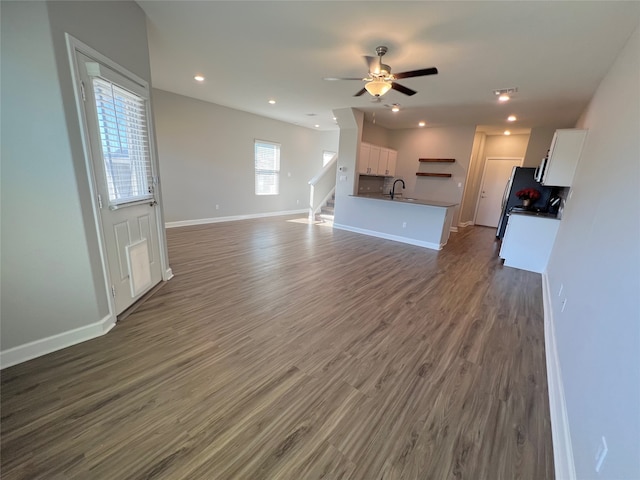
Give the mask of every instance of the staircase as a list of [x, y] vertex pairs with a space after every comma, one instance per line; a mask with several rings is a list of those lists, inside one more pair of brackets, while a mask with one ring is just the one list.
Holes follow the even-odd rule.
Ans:
[[325, 203], [321, 208], [319, 214], [316, 215], [316, 220], [324, 222], [333, 222], [334, 216], [335, 196], [335, 192]]
[[309, 219], [316, 222], [320, 222], [333, 223], [334, 213], [337, 166], [337, 153], [308, 183], [310, 187]]

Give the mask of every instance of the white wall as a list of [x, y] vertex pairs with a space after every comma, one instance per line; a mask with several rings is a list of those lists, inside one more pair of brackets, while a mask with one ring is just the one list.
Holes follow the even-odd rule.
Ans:
[[385, 128], [373, 123], [365, 121], [363, 124], [362, 138], [362, 142], [385, 147], [390, 148], [390, 131]]
[[[339, 132], [320, 132], [160, 90], [153, 90], [154, 114], [158, 144], [160, 169], [163, 180], [163, 194], [166, 222], [193, 221], [223, 217], [281, 212], [308, 209], [309, 191], [308, 181], [322, 168], [322, 150], [337, 151]], [[265, 140], [281, 144], [280, 194], [273, 196], [256, 196], [254, 185], [254, 139]]]
[[460, 209], [459, 220], [459, 225], [468, 226], [474, 222], [477, 201], [484, 162], [482, 157], [487, 136], [482, 132], [475, 132], [471, 158], [464, 190], [463, 198]]
[[529, 134], [516, 134], [508, 136], [502, 135], [487, 135], [484, 150], [484, 155], [483, 164], [487, 157], [520, 157], [524, 158], [526, 153], [529, 140]]
[[[568, 200], [548, 268], [553, 315], [577, 476], [581, 479], [640, 479], [640, 146], [640, 32], [639, 27], [602, 82], [577, 127], [589, 129], [582, 156], [577, 168], [572, 191], [572, 199]], [[602, 435], [607, 438], [609, 452], [600, 474], [596, 474], [594, 458]], [[567, 301], [565, 311], [561, 313], [561, 303], [565, 297]], [[562, 284], [562, 295], [557, 295]]]
[[100, 322], [108, 313], [108, 303], [97, 244], [97, 235], [90, 206], [91, 202], [64, 34], [69, 33], [149, 81], [149, 63], [144, 12], [133, 2], [3, 2], [1, 7], [2, 88], [2, 184], [2, 261], [1, 346], [4, 362], [8, 354], [33, 342], [30, 352], [35, 354], [46, 339], [56, 338]]
[[[475, 131], [475, 126], [459, 126], [455, 127], [442, 127], [396, 130], [390, 131], [390, 147], [398, 150], [398, 158], [396, 170], [396, 177], [404, 179], [406, 184], [404, 195], [423, 199], [461, 203], [463, 190], [470, 161]], [[456, 163], [437, 163], [420, 165], [418, 158], [455, 158]], [[417, 171], [426, 171], [438, 173], [452, 173], [452, 178], [416, 177]], [[453, 226], [458, 224], [459, 207], [456, 207], [453, 220]]]

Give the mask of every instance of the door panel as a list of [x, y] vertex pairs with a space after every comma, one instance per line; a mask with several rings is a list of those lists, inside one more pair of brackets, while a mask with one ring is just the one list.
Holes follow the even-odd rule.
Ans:
[[497, 227], [500, 217], [505, 186], [509, 179], [514, 166], [521, 166], [522, 162], [522, 158], [492, 158], [488, 157], [486, 161], [482, 180], [480, 196], [477, 207], [475, 224], [493, 227]]
[[[77, 58], [85, 98], [83, 103], [91, 153], [96, 190], [99, 195], [100, 215], [108, 270], [114, 295], [115, 315], [120, 314], [153, 286], [162, 281], [162, 266], [159, 258], [160, 244], [155, 208], [153, 163], [148, 156], [150, 150], [145, 125], [136, 122], [127, 116], [127, 95], [131, 95], [137, 103], [133, 107], [142, 105], [142, 112], [148, 116], [148, 92], [141, 86], [79, 52]], [[145, 239], [147, 244], [148, 258], [151, 281], [143, 291], [133, 286], [133, 278], [130, 271], [131, 260], [127, 249]], [[93, 80], [97, 78], [98, 88], [105, 91], [104, 82], [112, 82], [115, 100], [111, 103], [104, 103], [100, 97], [96, 103]], [[122, 204], [114, 195], [114, 190], [125, 191], [125, 195], [139, 195], [139, 199]], [[140, 257], [136, 256], [135, 266], [140, 269]], [[115, 89], [126, 92], [119, 98]], [[146, 271], [146, 264], [139, 271]]]

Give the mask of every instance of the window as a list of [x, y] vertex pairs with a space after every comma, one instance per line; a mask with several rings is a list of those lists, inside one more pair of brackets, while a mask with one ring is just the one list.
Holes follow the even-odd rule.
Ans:
[[254, 145], [255, 167], [255, 195], [279, 195], [280, 152], [280, 145], [272, 143], [256, 140]]
[[98, 124], [110, 205], [119, 205], [153, 198], [151, 164], [147, 132], [146, 109], [145, 99], [102, 78], [92, 78], [95, 99]]
[[336, 154], [336, 152], [328, 151], [323, 151], [323, 167], [326, 166]]

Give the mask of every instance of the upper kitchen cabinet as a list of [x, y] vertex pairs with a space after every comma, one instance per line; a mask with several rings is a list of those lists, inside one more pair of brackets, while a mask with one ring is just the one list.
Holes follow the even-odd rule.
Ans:
[[383, 147], [366, 143], [361, 143], [360, 148], [358, 164], [358, 172], [363, 175], [390, 176], [395, 176], [397, 156], [397, 151]]
[[576, 168], [577, 164], [579, 160], [587, 132], [587, 130], [577, 129], [560, 129], [555, 132], [551, 145], [548, 158], [545, 165], [543, 161], [540, 183], [547, 186], [571, 186]]
[[397, 151], [390, 149], [382, 147], [381, 149], [379, 161], [378, 165], [378, 169], [379, 175], [389, 176], [393, 177], [395, 174], [397, 159]]

